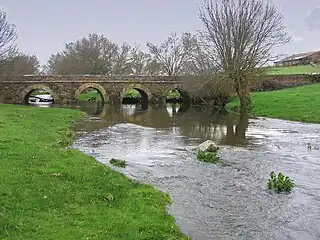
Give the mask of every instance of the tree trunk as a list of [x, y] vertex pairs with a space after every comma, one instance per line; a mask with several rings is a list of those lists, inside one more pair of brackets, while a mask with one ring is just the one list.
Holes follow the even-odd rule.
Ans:
[[238, 124], [236, 125], [235, 134], [239, 139], [244, 140], [246, 139], [246, 133], [249, 123], [249, 117], [246, 115], [240, 115]]
[[239, 96], [240, 104], [240, 113], [245, 115], [246, 114], [248, 113], [250, 103], [251, 103], [250, 95], [249, 91], [248, 84], [244, 83], [240, 83], [238, 88], [236, 88], [238, 96]]

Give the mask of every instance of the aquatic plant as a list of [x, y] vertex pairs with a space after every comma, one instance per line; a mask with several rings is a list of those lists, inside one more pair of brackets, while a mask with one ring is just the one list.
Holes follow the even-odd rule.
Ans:
[[217, 152], [211, 152], [203, 151], [199, 150], [197, 154], [197, 159], [200, 161], [210, 163], [215, 163], [220, 160], [220, 158]]
[[274, 172], [273, 170], [270, 174], [270, 178], [268, 181], [267, 185], [269, 190], [273, 190], [277, 192], [278, 193], [285, 192], [290, 193], [292, 190], [294, 186], [294, 181], [289, 178], [289, 177], [284, 175], [283, 173], [279, 172], [277, 176]]
[[319, 147], [315, 145], [313, 146], [309, 143], [307, 144], [308, 150], [312, 150], [312, 148], [316, 150], [319, 150]]
[[118, 167], [125, 168], [126, 166], [126, 161], [124, 160], [116, 159], [112, 158], [110, 161], [111, 164]]

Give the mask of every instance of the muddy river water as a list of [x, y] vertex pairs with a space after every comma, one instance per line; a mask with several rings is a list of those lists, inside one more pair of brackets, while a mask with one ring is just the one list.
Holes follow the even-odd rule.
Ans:
[[[265, 118], [251, 119], [235, 116], [219, 111], [204, 111], [198, 108], [190, 108], [186, 110], [180, 107], [151, 107], [142, 110], [139, 106], [106, 106], [100, 107], [85, 106], [79, 108], [90, 113], [88, 117], [76, 126], [76, 130], [83, 134], [74, 143], [73, 147], [93, 156], [98, 160], [108, 165], [111, 157], [125, 159], [129, 165], [124, 169], [115, 169], [141, 182], [151, 184], [168, 193], [174, 201], [168, 210], [175, 218], [182, 231], [195, 240], [230, 239], [277, 239], [320, 240], [320, 125], [285, 121]], [[208, 164], [197, 162], [194, 147], [209, 138], [221, 145], [220, 153], [223, 160], [220, 164]], [[268, 191], [266, 185], [269, 175], [272, 170], [283, 172], [295, 181], [296, 186], [292, 194], [274, 194]], [[308, 143], [312, 144], [312, 150], [307, 148]]]

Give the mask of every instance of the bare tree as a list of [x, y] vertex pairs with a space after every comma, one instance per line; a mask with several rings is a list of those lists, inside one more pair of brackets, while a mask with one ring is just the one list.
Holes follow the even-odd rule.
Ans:
[[132, 49], [130, 45], [125, 42], [119, 47], [117, 47], [117, 49], [113, 63], [113, 67], [112, 74], [116, 75], [120, 75], [127, 74], [131, 73], [131, 69], [130, 69], [132, 61], [131, 51]]
[[158, 75], [162, 74], [162, 65], [153, 57], [151, 55], [140, 50], [140, 46], [136, 46], [132, 48], [131, 57], [132, 55], [132, 60], [130, 70], [131, 68], [131, 73], [135, 75]]
[[62, 69], [60, 69], [60, 65], [63, 64], [63, 59], [64, 61], [62, 54], [58, 53], [57, 54], [53, 54], [50, 56], [48, 61], [47, 64], [42, 67], [43, 69], [43, 73], [49, 75], [53, 75], [58, 74], [62, 72]]
[[162, 66], [162, 64], [160, 62], [153, 58], [151, 58], [148, 62], [147, 66], [146, 67], [146, 75], [163, 75]]
[[131, 66], [130, 68], [132, 72], [132, 74], [137, 75], [147, 75], [148, 73], [148, 66], [152, 60], [150, 54], [148, 54], [142, 51], [139, 46], [134, 46], [136, 47], [132, 48], [131, 54], [132, 58]]
[[192, 35], [189, 33], [183, 33], [181, 37], [178, 37], [176, 33], [172, 33], [165, 42], [161, 43], [158, 47], [150, 42], [147, 42], [147, 47], [149, 48], [150, 54], [154, 56], [156, 60], [157, 60], [161, 63], [165, 73], [168, 75], [177, 75], [181, 73], [183, 66], [184, 62], [188, 59], [192, 46]]
[[35, 55], [27, 55], [22, 53], [18, 53], [18, 54], [7, 59], [3, 65], [2, 64], [1, 70], [2, 74], [9, 75], [15, 75], [34, 74], [38, 74], [39, 72], [39, 68], [40, 66], [39, 61]]
[[15, 25], [11, 24], [7, 18], [6, 12], [5, 11], [0, 9], [0, 57], [1, 65], [4, 64], [6, 59], [11, 57], [12, 56], [16, 53], [16, 48], [15, 41], [17, 37], [17, 34]]
[[200, 9], [200, 18], [204, 25], [203, 36], [218, 68], [232, 80], [236, 91], [239, 97], [241, 105], [241, 112], [246, 113], [250, 104], [249, 83], [254, 80], [260, 69], [265, 63], [272, 60], [275, 55], [272, 51], [275, 47], [287, 43], [289, 40], [286, 29], [283, 22], [283, 17], [269, 0], [204, 0]]
[[184, 62], [183, 67], [183, 74], [186, 75], [201, 75], [199, 76], [216, 74], [217, 70], [217, 66], [216, 66], [214, 58], [208, 50], [208, 47], [206, 43], [201, 36], [196, 36], [196, 35], [192, 37], [192, 47], [189, 56], [189, 58]]

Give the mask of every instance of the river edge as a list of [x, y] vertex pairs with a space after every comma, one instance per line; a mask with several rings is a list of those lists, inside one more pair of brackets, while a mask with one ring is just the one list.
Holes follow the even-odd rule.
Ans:
[[[1, 151], [0, 156], [9, 161], [3, 161], [0, 189], [4, 192], [0, 205], [4, 206], [4, 212], [0, 214], [0, 226], [3, 230], [0, 236], [5, 238], [9, 236], [13, 239], [34, 237], [43, 239], [48, 238], [61, 238], [73, 236], [77, 238], [90, 237], [101, 239], [190, 239], [181, 232], [173, 217], [168, 214], [167, 208], [171, 201], [167, 194], [150, 185], [139, 183], [101, 163], [94, 158], [78, 150], [68, 148], [76, 139], [75, 131], [71, 131], [73, 125], [82, 121], [87, 114], [75, 110], [60, 108], [41, 108], [0, 104], [0, 131], [5, 148], [10, 151]], [[29, 142], [35, 138], [39, 141], [32, 145]], [[31, 215], [28, 208], [31, 204], [34, 209]], [[25, 199], [23, 204], [18, 204], [21, 198]], [[22, 180], [31, 177], [32, 182]], [[27, 158], [30, 162], [20, 161]], [[42, 128], [41, 134], [36, 131]], [[15, 176], [11, 175], [14, 168]], [[37, 228], [33, 229], [36, 222]], [[109, 223], [106, 227], [104, 223]]]
[[[312, 175], [318, 167], [317, 162], [318, 154], [316, 149], [309, 151], [306, 143], [316, 144], [315, 130], [319, 126], [312, 124], [303, 124], [292, 121], [279, 120], [268, 118], [261, 118], [251, 121], [246, 136], [248, 147], [236, 147], [227, 145], [226, 149], [221, 152], [225, 164], [220, 166], [209, 164], [203, 164], [196, 161], [194, 154], [186, 153], [184, 149], [195, 146], [205, 140], [207, 133], [196, 141], [195, 137], [200, 136], [178, 131], [179, 127], [183, 127], [181, 120], [191, 120], [190, 115], [184, 116], [175, 126], [169, 122], [167, 126], [156, 121], [150, 124], [151, 119], [150, 114], [145, 114], [146, 121], [142, 122], [132, 119], [98, 129], [92, 127], [103, 123], [93, 116], [93, 123], [82, 127], [87, 130], [86, 136], [80, 138], [76, 144], [76, 148], [95, 157], [99, 161], [109, 165], [107, 160], [113, 157], [126, 159], [128, 163], [128, 168], [118, 170], [129, 174], [134, 173], [136, 178], [142, 182], [153, 185], [169, 193], [173, 201], [169, 211], [176, 219], [182, 231], [195, 239], [288, 239], [284, 236], [290, 236], [294, 239], [301, 239], [309, 235], [310, 239], [320, 233], [302, 220], [308, 217], [313, 226], [317, 226], [317, 215], [319, 208], [314, 206], [310, 212], [310, 207], [317, 204], [318, 199], [313, 197], [318, 189], [304, 177], [310, 173], [315, 183], [320, 181], [317, 175]], [[282, 171], [297, 181], [297, 187], [291, 195], [275, 195], [266, 190], [266, 184], [270, 171]], [[106, 118], [109, 123], [115, 119]], [[121, 154], [114, 157], [113, 152]], [[247, 201], [242, 201], [244, 196]]]

